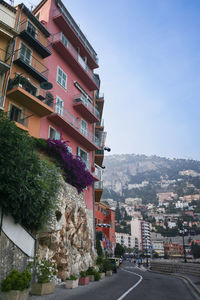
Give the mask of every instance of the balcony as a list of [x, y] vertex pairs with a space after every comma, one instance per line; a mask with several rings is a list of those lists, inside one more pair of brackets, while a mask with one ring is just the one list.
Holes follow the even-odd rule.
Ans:
[[96, 52], [94, 50], [80, 29], [64, 6], [62, 7], [64, 8], [60, 7], [60, 9], [56, 8], [53, 13], [53, 19], [55, 23], [56, 23], [66, 36], [68, 36], [71, 41], [73, 41], [73, 44], [80, 48], [81, 56], [83, 57], [87, 57], [88, 63], [91, 69], [98, 68], [98, 60]]
[[89, 150], [93, 151], [94, 150], [98, 150], [100, 147], [102, 142], [99, 138], [94, 135], [92, 131], [87, 130], [87, 132], [83, 131], [81, 127], [81, 123], [78, 119], [74, 117], [74, 115], [70, 113], [67, 109], [63, 109], [61, 114], [56, 113], [56, 106], [55, 108], [55, 112], [49, 116], [48, 115], [48, 119], [58, 126], [65, 132], [71, 136], [76, 139]]
[[6, 49], [1, 49], [0, 47], [0, 71], [5, 72], [6, 72], [10, 69], [12, 54], [5, 50]]
[[96, 164], [101, 167], [102, 167], [104, 156], [104, 150], [96, 150], [95, 153], [95, 164]]
[[86, 84], [89, 90], [94, 90], [98, 89], [98, 86], [94, 74], [90, 68], [88, 67], [86, 63], [79, 54], [77, 50], [73, 47], [69, 41], [63, 40], [63, 37], [61, 32], [52, 36], [52, 46], [60, 55], [63, 59], [67, 61], [67, 62], [77, 74], [82, 81]]
[[53, 107], [53, 97], [51, 97], [51, 93], [47, 92], [32, 85], [25, 77], [21, 76], [18, 76], [14, 79], [10, 79], [9, 82], [7, 96], [12, 99], [24, 106], [37, 115], [41, 117], [42, 117], [46, 116], [54, 112]]
[[21, 67], [22, 68], [34, 78], [41, 83], [42, 82], [47, 82], [48, 70], [48, 68], [35, 58], [31, 55], [30, 56], [25, 53], [24, 54], [24, 49], [20, 48], [21, 49], [16, 50], [14, 54], [14, 63]]
[[[9, 37], [11, 38], [16, 35], [18, 34], [17, 25], [16, 11], [12, 6], [13, 11], [13, 15], [11, 11], [8, 14], [8, 9], [7, 11], [5, 6], [1, 5], [0, 12], [0, 27], [4, 29], [9, 32], [12, 36]], [[4, 34], [6, 34], [5, 31]]]
[[103, 181], [98, 181], [94, 183], [95, 195], [95, 202], [100, 202], [103, 191]]
[[37, 29], [37, 32], [36, 29], [29, 21], [24, 21], [20, 26], [20, 37], [30, 45], [36, 51], [40, 54], [42, 58], [45, 58], [51, 55], [51, 52], [46, 48], [48, 39]]
[[74, 108], [87, 120], [91, 123], [98, 122], [99, 120], [99, 113], [98, 111], [90, 101], [82, 94], [76, 96], [74, 100]]
[[102, 120], [98, 122], [95, 124], [95, 129], [102, 131], [104, 130], [104, 119], [100, 119]]

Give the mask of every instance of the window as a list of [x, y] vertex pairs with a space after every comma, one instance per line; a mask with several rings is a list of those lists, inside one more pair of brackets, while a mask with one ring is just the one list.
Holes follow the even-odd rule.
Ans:
[[10, 112], [10, 119], [14, 121], [19, 122], [19, 121], [21, 118], [22, 110], [14, 105], [11, 105]]
[[87, 136], [87, 126], [88, 128], [87, 123], [86, 121], [82, 119], [81, 122], [81, 133], [86, 136]]
[[27, 26], [27, 30], [30, 35], [35, 38], [36, 36], [36, 28], [32, 25], [33, 24], [28, 21]]
[[50, 126], [49, 129], [49, 138], [52, 139], [59, 140], [60, 138], [60, 133], [54, 129], [54, 128]]
[[61, 85], [64, 89], [67, 89], [67, 75], [58, 65], [57, 72], [57, 83]]
[[68, 40], [65, 35], [61, 32], [61, 40], [67, 49], [68, 45]]
[[83, 68], [87, 71], [88, 71], [88, 67], [86, 61], [86, 57], [85, 60], [78, 54], [78, 61]]
[[30, 65], [31, 63], [31, 50], [28, 48], [22, 43], [21, 42], [20, 57], [24, 62], [25, 62]]
[[57, 95], [56, 100], [56, 113], [57, 113], [62, 116], [63, 114], [63, 100], [59, 97]]
[[71, 154], [72, 152], [72, 148], [68, 146], [67, 147], [68, 150]]
[[77, 153], [78, 151], [78, 156], [80, 156], [82, 160], [86, 165], [87, 168], [89, 168], [89, 153], [88, 153], [79, 147], [78, 146], [78, 150]]

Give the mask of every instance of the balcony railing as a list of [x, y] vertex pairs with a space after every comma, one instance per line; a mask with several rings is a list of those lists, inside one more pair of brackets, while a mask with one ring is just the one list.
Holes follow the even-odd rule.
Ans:
[[96, 150], [95, 153], [97, 155], [104, 155], [104, 150]]
[[14, 54], [14, 62], [16, 63], [25, 69], [25, 71], [31, 74], [34, 78], [40, 82], [47, 81], [48, 73], [48, 68], [39, 61], [34, 57], [33, 58], [32, 54], [28, 54], [27, 49], [29, 48], [25, 48], [25, 50], [21, 48], [17, 50], [16, 50]]
[[99, 127], [104, 127], [104, 119], [100, 120], [102, 121], [96, 123], [96, 126]]
[[12, 54], [7, 51], [4, 49], [0, 48], [0, 62], [2, 62], [9, 66], [10, 66], [11, 62]]
[[28, 21], [27, 20], [21, 24], [20, 27], [20, 37], [24, 40], [38, 53], [44, 58], [45, 58], [52, 54], [51, 53], [47, 47], [50, 43], [46, 36], [39, 31], [39, 29], [34, 26]]
[[94, 106], [93, 104], [89, 102], [87, 98], [82, 94], [75, 96], [74, 103], [78, 103], [80, 102], [84, 104], [84, 106], [86, 106], [90, 112], [91, 112], [98, 118], [100, 118], [99, 112], [98, 111]]
[[28, 32], [31, 36], [39, 42], [45, 47], [47, 47], [48, 41], [49, 40], [45, 37], [44, 36], [37, 28], [37, 30], [33, 28], [30, 22], [26, 20], [26, 21], [20, 24], [20, 32], [24, 31], [24, 30]]
[[[61, 114], [57, 114], [59, 115], [68, 123], [83, 135], [84, 135], [86, 139], [87, 139], [98, 147], [100, 147], [101, 143], [101, 140], [97, 137], [95, 136], [93, 132], [89, 130], [85, 131], [82, 130], [81, 126], [81, 122], [72, 114], [66, 109], [63, 109]], [[56, 105], [55, 108], [55, 112], [57, 112], [56, 109]]]
[[94, 184], [94, 188], [97, 189], [103, 189], [103, 181], [96, 181]]
[[15, 30], [16, 32], [17, 30], [17, 21], [16, 14], [14, 17], [14, 14], [12, 15], [8, 13], [9, 12], [2, 10], [0, 7], [0, 22], [4, 23], [4, 24], [10, 28]]
[[93, 72], [87, 65], [83, 58], [80, 56], [78, 52], [72, 45], [68, 40], [67, 43], [63, 43], [62, 36], [62, 33], [60, 32], [55, 34], [52, 37], [52, 43], [61, 42], [62, 42], [64, 46], [71, 54], [74, 58], [82, 67], [88, 75], [95, 83], [98, 87], [99, 85], [98, 80], [96, 78]]
[[98, 65], [98, 59], [96, 54], [94, 50], [82, 32], [79, 27], [74, 21], [71, 16], [66, 9], [65, 11], [61, 6], [60, 9], [57, 8], [54, 10], [53, 17], [56, 17], [62, 14], [67, 23], [68, 23], [73, 30], [77, 36], [81, 41], [85, 47], [86, 47], [90, 54]]
[[8, 90], [10, 90], [19, 86], [20, 87], [24, 90], [31, 94], [33, 96], [34, 96], [45, 104], [52, 108], [53, 108], [54, 102], [54, 98], [52, 94], [42, 89], [37, 86], [34, 86], [28, 79], [21, 75], [15, 75], [17, 76], [13, 79], [10, 79], [9, 82], [8, 86]]

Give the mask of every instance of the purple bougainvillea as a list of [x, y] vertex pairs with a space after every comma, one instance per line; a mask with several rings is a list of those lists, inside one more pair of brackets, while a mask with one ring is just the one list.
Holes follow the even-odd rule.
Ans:
[[60, 164], [60, 166], [64, 172], [65, 178], [66, 176], [66, 181], [77, 189], [78, 193], [82, 192], [84, 188], [93, 184], [94, 183], [94, 179], [93, 177], [86, 167], [85, 163], [82, 160], [79, 156], [75, 156], [71, 153], [69, 152], [67, 142], [65, 141], [50, 139], [47, 140], [48, 146], [48, 152], [51, 156], [56, 157]]

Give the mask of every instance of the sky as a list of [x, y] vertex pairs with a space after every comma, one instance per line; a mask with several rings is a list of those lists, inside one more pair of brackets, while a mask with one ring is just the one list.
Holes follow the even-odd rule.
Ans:
[[[63, 2], [97, 53], [99, 60], [99, 69], [94, 71], [100, 75], [101, 81], [101, 91], [104, 95], [105, 102], [103, 118], [107, 134], [106, 145], [111, 148], [110, 154], [140, 154], [164, 156], [171, 158], [190, 158], [200, 160], [200, 140], [199, 136], [200, 122], [200, 0], [194, 0], [81, 0], [64, 0]], [[40, 2], [31, 0], [23, 2], [29, 7]], [[15, 0], [15, 5], [22, 2]]]

